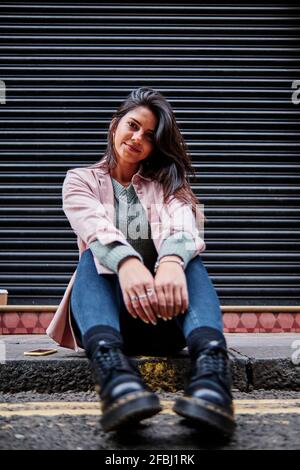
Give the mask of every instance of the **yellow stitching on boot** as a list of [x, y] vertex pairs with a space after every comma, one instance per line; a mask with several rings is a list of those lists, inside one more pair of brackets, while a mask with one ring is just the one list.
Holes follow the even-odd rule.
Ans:
[[[193, 397], [181, 397], [181, 399], [186, 401], [190, 403], [191, 402], [192, 402], [197, 405], [200, 405], [207, 409], [211, 411], [214, 411], [230, 419], [231, 420], [233, 420], [233, 417], [215, 404], [209, 403], [199, 398]], [[234, 409], [231, 405], [232, 411], [234, 414]]]
[[152, 395], [148, 392], [133, 392], [122, 398], [121, 398], [116, 402], [112, 404], [109, 408], [105, 410], [105, 412], [110, 411], [128, 402], [132, 401], [137, 398], [145, 396], [149, 396]]

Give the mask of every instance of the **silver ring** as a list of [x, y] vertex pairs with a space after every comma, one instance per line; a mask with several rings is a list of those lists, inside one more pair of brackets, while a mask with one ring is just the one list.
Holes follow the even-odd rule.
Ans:
[[154, 291], [153, 289], [146, 289], [147, 293], [137, 297], [138, 296], [132, 296], [129, 298], [133, 301], [140, 299], [146, 298], [148, 296], [153, 295]]

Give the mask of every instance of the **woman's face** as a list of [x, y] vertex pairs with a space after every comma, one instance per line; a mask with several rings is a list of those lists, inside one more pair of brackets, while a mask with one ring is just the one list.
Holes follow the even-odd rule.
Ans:
[[114, 135], [114, 146], [116, 153], [117, 161], [121, 160], [125, 163], [136, 163], [145, 159], [150, 155], [154, 147], [154, 134], [157, 123], [157, 118], [150, 109], [141, 106], [135, 108], [122, 117], [118, 124], [117, 128]]

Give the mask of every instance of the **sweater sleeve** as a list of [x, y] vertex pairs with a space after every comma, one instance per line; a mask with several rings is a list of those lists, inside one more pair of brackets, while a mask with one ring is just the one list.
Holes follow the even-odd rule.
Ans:
[[105, 245], [96, 240], [91, 242], [89, 246], [93, 254], [101, 263], [114, 272], [118, 275], [118, 269], [119, 263], [129, 257], [135, 257], [139, 258], [141, 262], [143, 262], [143, 258], [133, 247], [125, 245], [117, 241], [109, 243]]
[[191, 234], [185, 232], [181, 232], [179, 237], [179, 234], [174, 234], [165, 239], [162, 245], [157, 258], [159, 261], [163, 256], [170, 255], [176, 255], [180, 257], [184, 262], [184, 269], [185, 269], [190, 260], [193, 258], [196, 250], [195, 242]]

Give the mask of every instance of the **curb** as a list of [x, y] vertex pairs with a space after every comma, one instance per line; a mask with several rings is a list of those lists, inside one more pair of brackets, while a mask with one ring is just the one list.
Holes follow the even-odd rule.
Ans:
[[[71, 391], [86, 391], [94, 389], [91, 370], [87, 358], [82, 358], [59, 360], [43, 358], [38, 360], [10, 360], [0, 366], [0, 391], [6, 393], [15, 393], [23, 391], [33, 391], [43, 393], [49, 393]], [[279, 360], [268, 359], [264, 360], [252, 360], [244, 356], [237, 354], [229, 349], [231, 369], [233, 378], [233, 387], [241, 391], [247, 392], [257, 389], [300, 390], [300, 368], [287, 359]], [[190, 361], [187, 353], [184, 351], [175, 357], [144, 357], [134, 358], [146, 382], [151, 389], [158, 391], [176, 392], [183, 389], [190, 367]]]
[[[15, 393], [23, 391], [33, 391], [41, 393], [49, 393], [71, 391], [86, 391], [94, 389], [92, 374], [88, 360], [84, 358], [63, 361], [59, 360], [51, 360], [44, 358], [30, 362], [29, 360], [23, 361], [16, 360], [8, 361], [0, 367], [0, 391], [6, 393]], [[190, 361], [187, 354], [180, 357], [151, 357], [133, 358], [139, 368], [146, 383], [152, 390], [174, 392], [184, 389], [185, 380], [188, 374]], [[246, 369], [246, 365], [243, 359], [236, 359], [231, 360], [231, 365], [235, 387], [242, 391], [246, 391], [248, 388]]]
[[[82, 349], [78, 352], [57, 346], [47, 335], [1, 335], [0, 340], [0, 392], [15, 393], [25, 391], [34, 391], [42, 393], [49, 393], [69, 391], [86, 391], [94, 389], [94, 384], [89, 362]], [[227, 341], [234, 388], [241, 391], [247, 392], [260, 389], [292, 390], [296, 391], [300, 390], [300, 361], [295, 361], [300, 352], [300, 335], [295, 333], [261, 334], [235, 334], [225, 334]], [[190, 371], [190, 358], [186, 348], [178, 354], [171, 356], [139, 356], [133, 357], [149, 387], [158, 391], [175, 392], [183, 390]], [[36, 357], [32, 356], [24, 356], [24, 351], [33, 350], [39, 348], [54, 348], [58, 351], [52, 355]], [[299, 351], [294, 350], [299, 345]]]

